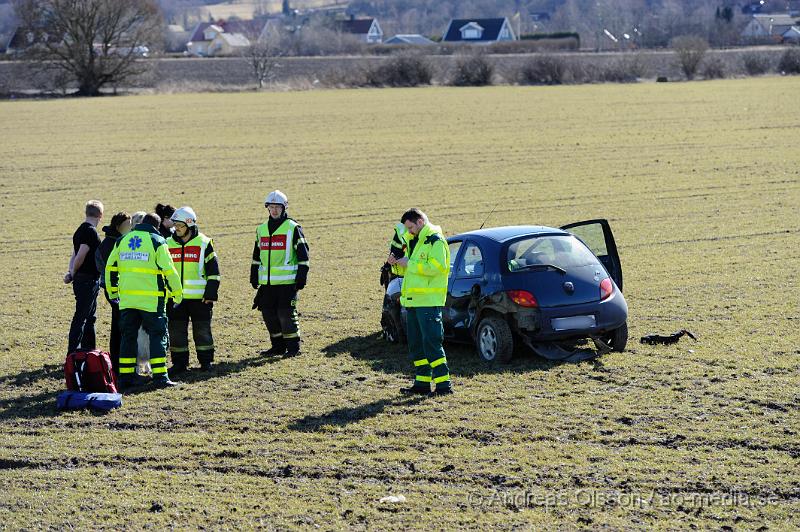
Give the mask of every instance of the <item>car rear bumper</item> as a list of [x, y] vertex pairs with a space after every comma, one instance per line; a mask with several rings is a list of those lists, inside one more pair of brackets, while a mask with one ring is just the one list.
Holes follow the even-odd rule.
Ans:
[[531, 341], [551, 341], [584, 338], [602, 335], [616, 329], [625, 323], [627, 319], [627, 304], [620, 290], [615, 290], [611, 297], [601, 302], [593, 302], [584, 304], [533, 309], [512, 313], [512, 326], [518, 334]]

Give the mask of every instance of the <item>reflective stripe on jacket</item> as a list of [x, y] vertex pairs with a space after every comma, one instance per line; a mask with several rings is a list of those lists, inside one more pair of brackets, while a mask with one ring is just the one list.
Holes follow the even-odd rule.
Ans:
[[183, 289], [183, 298], [188, 299], [203, 299], [208, 280], [220, 280], [220, 275], [207, 275], [206, 264], [216, 258], [216, 252], [206, 253], [210, 245], [213, 251], [213, 240], [199, 232], [195, 237], [184, 244], [178, 240], [177, 235], [173, 234], [167, 241], [171, 257], [180, 276]]
[[268, 222], [261, 224], [257, 230], [257, 241], [259, 248], [258, 284], [263, 285], [289, 285], [295, 283], [298, 267], [298, 259], [296, 251], [297, 242], [293, 242], [297, 222], [287, 217], [272, 235], [269, 231]]
[[417, 241], [409, 258], [401, 292], [401, 304], [406, 307], [441, 307], [445, 304], [450, 266], [450, 258], [449, 247], [439, 227], [427, 223], [416, 237]]
[[176, 302], [182, 301], [182, 289], [180, 280], [165, 242], [155, 229], [146, 224], [139, 224], [130, 232], [118, 240], [108, 259], [105, 274], [106, 288], [110, 299], [120, 299], [120, 309], [133, 308], [154, 313], [163, 307], [163, 301], [168, 297], [174, 297]]

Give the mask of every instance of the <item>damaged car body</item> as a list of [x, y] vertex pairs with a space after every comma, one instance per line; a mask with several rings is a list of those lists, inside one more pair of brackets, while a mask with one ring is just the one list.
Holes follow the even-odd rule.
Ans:
[[[552, 360], [576, 361], [588, 359], [610, 350], [623, 351], [627, 342], [627, 304], [622, 293], [622, 269], [613, 235], [607, 220], [597, 219], [567, 225], [559, 229], [541, 226], [517, 226], [482, 229], [449, 237], [451, 268], [443, 320], [445, 340], [474, 343], [481, 358], [487, 361], [508, 361], [521, 343], [543, 357]], [[385, 298], [383, 323], [389, 322], [387, 313], [394, 313], [395, 329], [402, 329], [402, 320], [397, 319], [399, 310], [391, 298]], [[588, 340], [595, 342], [596, 350], [578, 347]], [[402, 341], [402, 331], [395, 330], [392, 336]]]

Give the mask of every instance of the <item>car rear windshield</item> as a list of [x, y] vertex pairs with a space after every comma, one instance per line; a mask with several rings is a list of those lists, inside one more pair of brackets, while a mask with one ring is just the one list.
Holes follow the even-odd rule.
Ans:
[[541, 265], [550, 265], [568, 271], [572, 268], [593, 265], [600, 265], [599, 261], [586, 246], [573, 236], [565, 235], [555, 235], [551, 236], [541, 236], [526, 238], [513, 243], [508, 247], [507, 262], [508, 269], [512, 272], [527, 269], [532, 266]]

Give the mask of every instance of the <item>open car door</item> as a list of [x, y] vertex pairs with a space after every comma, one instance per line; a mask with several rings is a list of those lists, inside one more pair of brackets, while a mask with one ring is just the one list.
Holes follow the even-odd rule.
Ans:
[[620, 290], [623, 290], [623, 277], [621, 265], [614, 237], [608, 221], [604, 219], [595, 219], [568, 224], [560, 228], [568, 231], [583, 241], [602, 263]]

